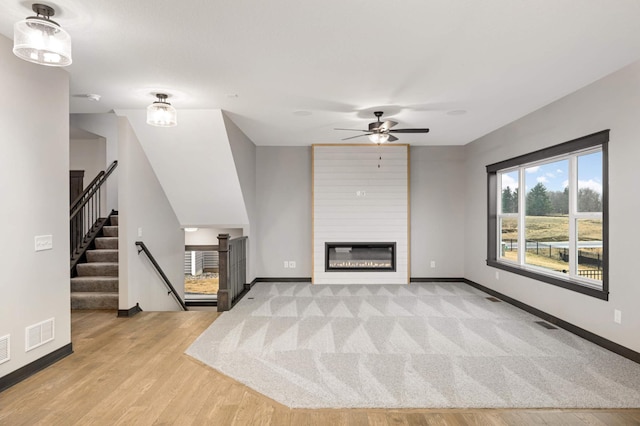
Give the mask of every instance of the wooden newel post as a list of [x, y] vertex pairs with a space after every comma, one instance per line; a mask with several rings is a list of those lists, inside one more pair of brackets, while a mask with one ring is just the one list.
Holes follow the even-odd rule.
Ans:
[[229, 234], [219, 234], [217, 238], [219, 242], [218, 246], [219, 258], [219, 289], [217, 295], [217, 311], [219, 312], [228, 311], [231, 306], [231, 300], [229, 292]]

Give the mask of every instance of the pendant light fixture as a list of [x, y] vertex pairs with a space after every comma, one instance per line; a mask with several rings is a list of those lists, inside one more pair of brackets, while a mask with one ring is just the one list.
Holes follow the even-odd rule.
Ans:
[[14, 44], [13, 51], [15, 55], [24, 60], [35, 63], [48, 66], [67, 66], [72, 63], [71, 48], [71, 39], [68, 33], [54, 21], [49, 18], [56, 13], [52, 7], [37, 3], [32, 5], [32, 9], [37, 16], [28, 17], [24, 20], [16, 22], [14, 26]]
[[167, 102], [168, 94], [156, 93], [157, 100], [147, 107], [147, 124], [160, 127], [173, 127], [177, 125], [177, 114], [176, 109]]

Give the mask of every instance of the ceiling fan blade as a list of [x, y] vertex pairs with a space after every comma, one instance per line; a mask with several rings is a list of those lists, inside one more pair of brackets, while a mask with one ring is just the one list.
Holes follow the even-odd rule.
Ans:
[[342, 140], [347, 140], [356, 138], [364, 136], [367, 136], [371, 134], [372, 133], [365, 133], [367, 134], [363, 134], [354, 136], [341, 139]]
[[398, 138], [392, 135], [389, 135], [387, 142], [393, 142], [398, 140]]
[[334, 128], [334, 130], [339, 130], [354, 131], [365, 132], [369, 132], [369, 130], [355, 129], [338, 128]]
[[391, 121], [386, 121], [382, 123], [381, 124], [378, 128], [381, 131], [386, 131], [398, 124], [397, 122]]
[[400, 133], [428, 133], [430, 129], [426, 128], [413, 128], [409, 129], [393, 129], [389, 130], [389, 132]]
[[397, 122], [392, 121], [378, 122], [373, 122], [369, 124], [369, 131], [374, 132], [386, 131], [390, 129], [392, 127], [398, 124]]

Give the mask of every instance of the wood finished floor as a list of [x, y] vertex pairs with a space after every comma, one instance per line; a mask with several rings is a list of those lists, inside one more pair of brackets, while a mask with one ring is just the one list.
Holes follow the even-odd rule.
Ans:
[[74, 354], [0, 394], [0, 425], [235, 425], [484, 425], [640, 425], [640, 409], [624, 410], [473, 410], [423, 409], [401, 410], [367, 409], [290, 409], [217, 372], [183, 353], [196, 337], [214, 321], [218, 314], [214, 312], [143, 312], [132, 318], [116, 318], [115, 312], [93, 311], [73, 311], [72, 316], [72, 338]]

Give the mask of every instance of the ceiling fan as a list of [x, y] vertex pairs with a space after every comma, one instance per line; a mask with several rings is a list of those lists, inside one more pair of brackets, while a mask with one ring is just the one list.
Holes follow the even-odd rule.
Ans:
[[428, 133], [430, 129], [426, 128], [391, 129], [399, 123], [387, 120], [383, 122], [379, 119], [383, 115], [383, 111], [375, 111], [374, 114], [377, 118], [376, 122], [369, 123], [368, 130], [335, 128], [335, 130], [343, 130], [365, 132], [363, 134], [342, 139], [343, 140], [348, 140], [363, 136], [368, 136], [370, 141], [378, 144], [388, 142], [392, 142], [399, 139], [390, 133]]

